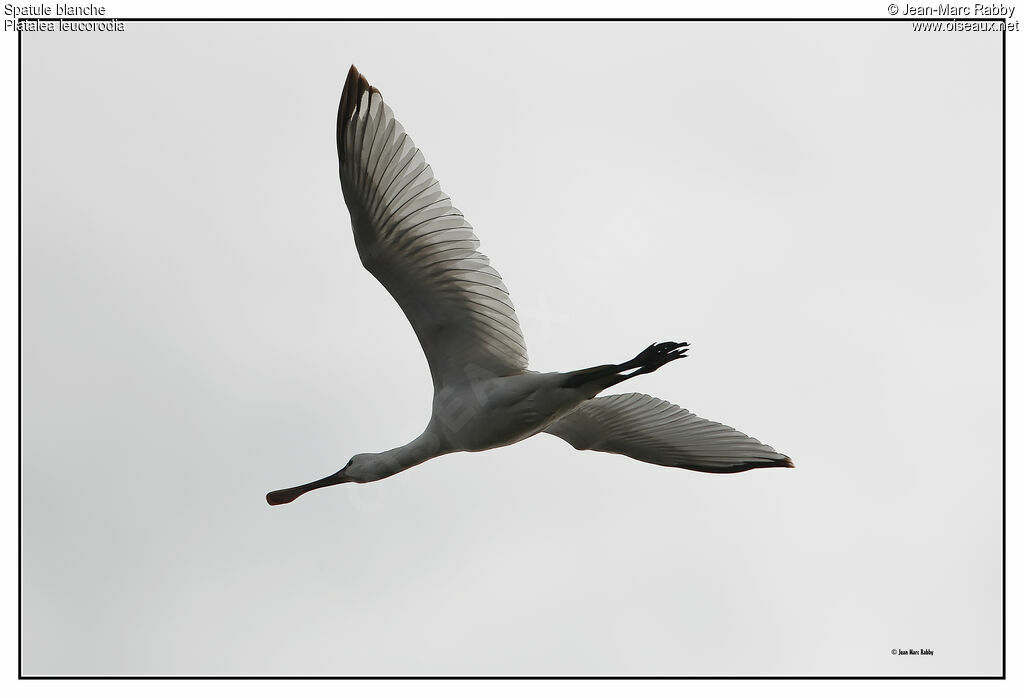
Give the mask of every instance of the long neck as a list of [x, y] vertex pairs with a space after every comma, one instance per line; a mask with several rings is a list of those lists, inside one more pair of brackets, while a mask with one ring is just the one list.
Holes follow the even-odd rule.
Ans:
[[439, 438], [429, 429], [408, 444], [377, 454], [374, 458], [372, 469], [372, 480], [379, 480], [398, 473], [447, 452], [442, 448]]

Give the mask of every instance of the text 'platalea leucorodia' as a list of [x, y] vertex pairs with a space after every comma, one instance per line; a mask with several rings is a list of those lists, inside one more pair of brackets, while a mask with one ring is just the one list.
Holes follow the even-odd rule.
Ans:
[[356, 246], [362, 263], [393, 296], [407, 316], [426, 356], [434, 387], [432, 416], [424, 432], [409, 444], [381, 453], [358, 454], [335, 474], [307, 484], [268, 493], [270, 505], [284, 504], [311, 490], [341, 483], [364, 483], [383, 479], [443, 454], [461, 451], [480, 451], [505, 446], [544, 432], [560, 437], [576, 448], [616, 453], [649, 463], [712, 473], [733, 473], [764, 467], [793, 467], [789, 457], [727, 426], [701, 418], [667, 401], [636, 393], [597, 397], [599, 393], [631, 377], [651, 372], [686, 355], [688, 343], [665, 342], [651, 345], [629, 361], [562, 373], [540, 373], [527, 370], [527, 352], [516, 314], [500, 275], [477, 250], [479, 243], [469, 224], [442, 191], [429, 166], [377, 90], [352, 66], [344, 86], [337, 119], [337, 143], [342, 191], [349, 210]]

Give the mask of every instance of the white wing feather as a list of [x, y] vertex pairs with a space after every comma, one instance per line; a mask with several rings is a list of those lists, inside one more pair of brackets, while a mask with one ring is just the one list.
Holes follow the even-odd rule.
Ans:
[[435, 388], [485, 375], [504, 376], [522, 373], [529, 363], [525, 343], [508, 291], [487, 257], [477, 251], [479, 243], [471, 227], [443, 192], [421, 153], [376, 90], [352, 67], [344, 88], [338, 116], [338, 144], [341, 185], [351, 216], [356, 246], [364, 266], [387, 288], [405, 313], [420, 342], [430, 368]]
[[648, 395], [630, 393], [587, 400], [577, 409], [547, 427], [545, 431], [561, 438], [579, 450], [592, 450], [621, 454], [645, 462], [706, 472], [731, 473], [765, 467], [793, 467], [790, 459], [764, 444], [728, 426], [701, 418], [673, 404]]

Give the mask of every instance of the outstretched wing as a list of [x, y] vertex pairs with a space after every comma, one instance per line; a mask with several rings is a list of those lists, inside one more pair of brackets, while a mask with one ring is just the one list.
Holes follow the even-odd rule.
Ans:
[[341, 185], [351, 217], [356, 246], [363, 264], [395, 298], [411, 324], [424, 350], [436, 389], [470, 375], [512, 375], [525, 371], [528, 362], [524, 339], [507, 289], [487, 258], [477, 251], [479, 243], [471, 227], [441, 189], [423, 156], [374, 87], [352, 65], [344, 87], [338, 113], [337, 137]]
[[548, 426], [545, 431], [565, 440], [577, 449], [601, 451], [625, 455], [644, 462], [705, 472], [732, 473], [766, 467], [793, 467], [791, 460], [768, 446], [725, 425], [703, 419], [673, 404], [648, 395], [631, 393], [590, 399], [584, 402], [579, 408]]

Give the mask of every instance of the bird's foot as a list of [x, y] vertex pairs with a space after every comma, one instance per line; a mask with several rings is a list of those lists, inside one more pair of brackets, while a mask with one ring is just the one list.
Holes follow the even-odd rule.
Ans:
[[565, 375], [564, 387], [573, 388], [590, 385], [596, 387], [596, 393], [637, 375], [649, 373], [672, 361], [685, 357], [689, 347], [689, 343], [664, 342], [653, 344], [629, 361], [619, 364], [598, 366], [573, 372]]
[[649, 373], [674, 360], [685, 357], [689, 347], [689, 343], [663, 342], [653, 344], [636, 356], [634, 360], [630, 363], [640, 368], [633, 374]]

